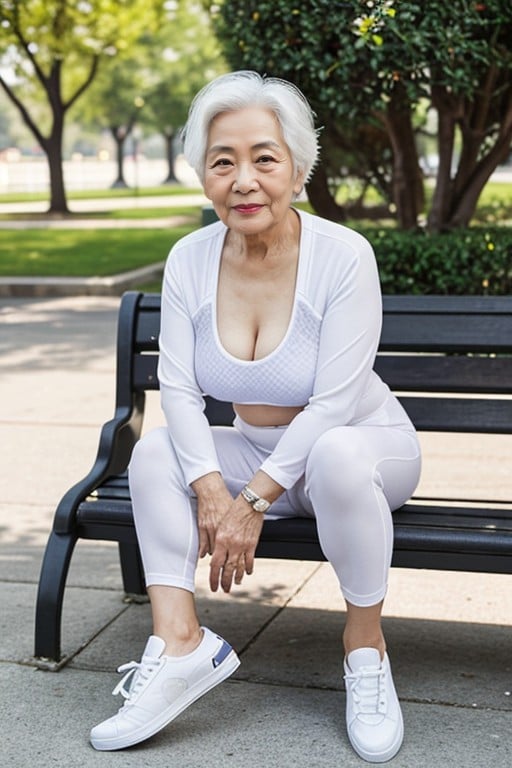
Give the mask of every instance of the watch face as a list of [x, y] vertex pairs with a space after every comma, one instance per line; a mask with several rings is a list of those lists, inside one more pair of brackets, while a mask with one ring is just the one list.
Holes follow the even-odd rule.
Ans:
[[253, 507], [256, 511], [261, 512], [265, 512], [268, 508], [270, 506], [268, 502], [266, 500], [262, 499], [258, 499], [258, 500], [254, 502]]

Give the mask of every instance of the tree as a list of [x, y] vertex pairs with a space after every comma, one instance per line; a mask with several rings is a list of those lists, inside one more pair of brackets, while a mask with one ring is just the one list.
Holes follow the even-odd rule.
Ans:
[[392, 169], [388, 195], [396, 207], [399, 224], [404, 228], [417, 227], [424, 197], [416, 137], [417, 106], [425, 100], [437, 116], [437, 136], [439, 164], [433, 200], [428, 216], [428, 228], [438, 231], [468, 224], [484, 185], [497, 165], [509, 155], [512, 138], [512, 6], [508, 0], [451, 0], [433, 0], [427, 4], [402, 0], [350, 0], [334, 4], [328, 0], [297, 0], [292, 5], [285, 0], [224, 0], [217, 13], [212, 5], [217, 31], [229, 63], [235, 68], [248, 68], [292, 80], [304, 91], [330, 135], [345, 135], [354, 151], [360, 127], [370, 125], [384, 133], [391, 149]]
[[185, 123], [192, 98], [205, 83], [228, 69], [212, 29], [209, 15], [201, 3], [181, 0], [166, 12], [166, 20], [152, 40], [149, 48], [151, 83], [146, 91], [143, 120], [162, 135], [165, 141], [168, 166], [166, 183], [176, 182], [174, 169], [175, 155], [174, 147], [178, 132]]
[[117, 174], [113, 187], [127, 187], [124, 175], [124, 158], [126, 142], [133, 132], [137, 123], [140, 123], [145, 104], [145, 96], [150, 85], [151, 73], [147, 61], [147, 52], [145, 46], [148, 39], [143, 35], [142, 39], [133, 43], [128, 51], [124, 51], [111, 60], [105, 62], [94, 83], [77, 111], [77, 116], [82, 124], [109, 129], [116, 145]]
[[177, 182], [174, 170], [176, 135], [186, 119], [189, 105], [194, 95], [204, 83], [227, 69], [221, 54], [218, 43], [212, 31], [209, 16], [200, 3], [181, 1], [166, 2], [158, 29], [149, 35], [144, 31], [128, 50], [122, 52], [111, 61], [106, 62], [81, 104], [78, 114], [81, 121], [91, 125], [101, 125], [109, 129], [117, 145], [118, 176], [115, 185], [124, 186], [123, 162], [124, 146], [135, 125], [157, 131], [164, 139], [168, 164], [166, 183]]
[[[13, 83], [0, 74], [0, 85], [47, 156], [50, 175], [50, 212], [64, 213], [68, 210], [63, 176], [62, 147], [65, 118], [68, 111], [87, 90], [96, 76], [101, 58], [115, 55], [129, 46], [140, 34], [140, 19], [144, 19], [145, 30], [156, 26], [163, 4], [163, 0], [72, 0], [0, 0], [0, 50], [16, 75]], [[34, 106], [38, 102], [46, 106], [46, 119], [42, 122], [35, 117]]]

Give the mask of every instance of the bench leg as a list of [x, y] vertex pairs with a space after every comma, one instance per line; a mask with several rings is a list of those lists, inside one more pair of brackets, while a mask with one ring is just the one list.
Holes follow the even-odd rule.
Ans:
[[41, 570], [36, 606], [35, 627], [35, 657], [55, 662], [59, 662], [61, 655], [61, 622], [65, 583], [67, 577], [70, 561], [77, 538], [73, 533], [63, 534], [57, 534], [52, 530], [47, 544]]
[[142, 562], [139, 549], [137, 543], [125, 542], [119, 542], [119, 552], [124, 591], [129, 595], [146, 595], [146, 590]]

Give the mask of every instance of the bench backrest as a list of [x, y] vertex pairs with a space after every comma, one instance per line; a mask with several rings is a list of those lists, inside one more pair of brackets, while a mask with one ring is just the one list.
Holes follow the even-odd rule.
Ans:
[[[512, 297], [385, 296], [383, 330], [375, 369], [399, 397], [419, 431], [503, 433], [512, 434]], [[127, 405], [146, 391], [158, 389], [157, 369], [160, 320], [160, 295], [129, 292], [123, 296], [119, 317], [118, 340], [118, 405]], [[207, 398], [207, 416], [213, 424], [231, 424], [232, 410], [230, 405]]]

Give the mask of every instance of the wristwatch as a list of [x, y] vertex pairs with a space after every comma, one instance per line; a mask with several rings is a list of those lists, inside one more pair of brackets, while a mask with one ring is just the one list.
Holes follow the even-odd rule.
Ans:
[[241, 492], [242, 497], [250, 504], [255, 511], [260, 513], [264, 513], [268, 510], [270, 506], [270, 502], [263, 498], [259, 496], [246, 485]]

